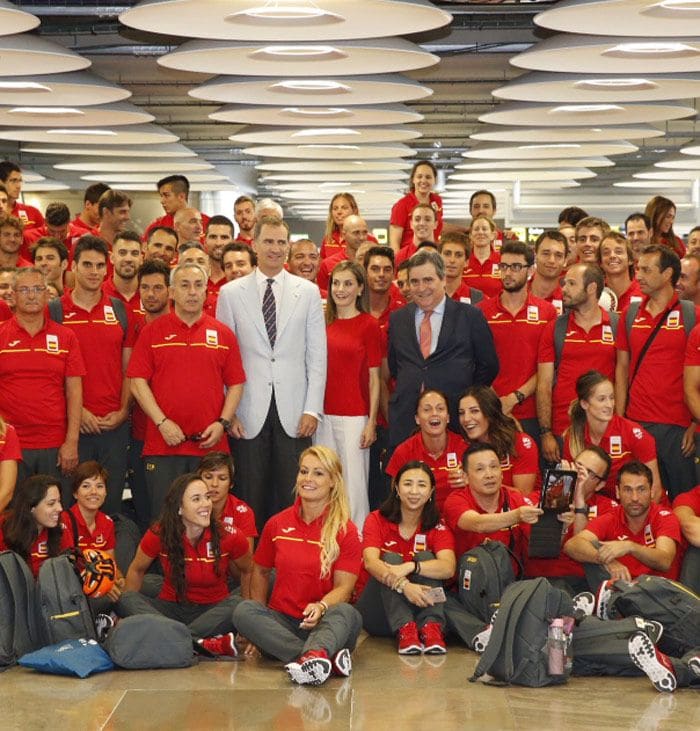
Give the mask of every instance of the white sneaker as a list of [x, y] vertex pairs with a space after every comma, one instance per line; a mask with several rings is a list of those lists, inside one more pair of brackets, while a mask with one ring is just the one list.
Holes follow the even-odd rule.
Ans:
[[591, 616], [593, 615], [596, 603], [594, 594], [590, 592], [581, 592], [573, 597], [573, 608], [575, 613], [577, 612], [585, 616]]
[[596, 598], [596, 615], [601, 619], [606, 620], [611, 619], [609, 612], [610, 603], [613, 591], [613, 580], [607, 580], [602, 582], [598, 590]]
[[483, 630], [474, 636], [473, 641], [473, 648], [475, 652], [482, 653], [485, 651], [491, 636], [493, 628], [493, 624], [488, 624]]
[[641, 631], [632, 635], [628, 642], [628, 649], [632, 662], [647, 675], [656, 689], [660, 692], [671, 692], [676, 689], [677, 681], [672, 665], [668, 657], [659, 651], [648, 636]]
[[293, 681], [301, 685], [321, 685], [330, 677], [332, 669], [332, 664], [329, 659], [321, 657], [310, 657], [305, 660], [302, 656], [301, 663], [295, 662], [289, 663], [284, 667]]
[[333, 672], [337, 675], [343, 677], [349, 677], [352, 671], [352, 661], [350, 652], [347, 648], [343, 648], [336, 653], [332, 659]]

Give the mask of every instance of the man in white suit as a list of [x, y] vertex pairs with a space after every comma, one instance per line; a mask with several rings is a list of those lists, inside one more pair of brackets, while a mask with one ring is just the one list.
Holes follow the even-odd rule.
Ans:
[[283, 269], [288, 253], [288, 226], [280, 218], [267, 216], [259, 219], [255, 225], [253, 246], [258, 258], [257, 269], [248, 275], [228, 283], [221, 288], [217, 308], [217, 319], [229, 326], [237, 337], [247, 378], [246, 387], [230, 429], [237, 476], [238, 495], [254, 509], [259, 529], [269, 517], [292, 503], [299, 454], [310, 445], [323, 409], [327, 362], [325, 324], [318, 287], [304, 279], [290, 274]]

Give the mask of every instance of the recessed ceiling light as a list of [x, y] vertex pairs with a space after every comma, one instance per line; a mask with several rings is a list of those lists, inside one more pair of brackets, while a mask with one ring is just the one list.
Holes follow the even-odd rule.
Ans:
[[518, 149], [539, 149], [572, 148], [578, 148], [582, 146], [580, 144], [568, 143], [560, 143], [558, 144], [546, 144], [524, 145], [519, 146]]
[[655, 88], [659, 85], [651, 81], [643, 78], [626, 78], [592, 79], [586, 79], [575, 82], [573, 87], [582, 88], [586, 88], [603, 89], [607, 88], [644, 89]]
[[230, 14], [225, 18], [228, 20], [239, 20], [241, 16], [257, 19], [266, 20], [303, 20], [313, 18], [320, 18], [324, 16], [329, 16], [339, 18], [341, 17], [318, 7], [314, 3], [292, 5], [285, 2], [272, 1], [256, 7], [250, 8]]
[[337, 136], [346, 135], [361, 135], [359, 131], [348, 128], [320, 128], [314, 128], [297, 131], [290, 136], [295, 137], [310, 137], [339, 135]]
[[693, 47], [681, 42], [627, 42], [618, 45], [603, 52], [605, 54], [619, 53], [630, 54], [665, 54], [686, 52], [698, 53]]
[[51, 88], [45, 85], [40, 84], [36, 82], [24, 81], [0, 81], [0, 89], [6, 89], [16, 91], [26, 91], [30, 92], [35, 91], [51, 91]]
[[665, 0], [662, 2], [657, 4], [656, 7], [660, 7], [671, 10], [694, 11], [700, 11], [700, 0]]
[[345, 145], [323, 144], [308, 144], [304, 145], [300, 145], [299, 147], [307, 149], [327, 149], [358, 150], [361, 148], [356, 145]]
[[348, 55], [333, 46], [321, 45], [270, 45], [257, 50], [252, 53], [251, 56], [262, 55], [269, 55], [287, 57], [314, 57], [334, 54], [339, 55]]
[[622, 111], [624, 108], [618, 105], [612, 104], [574, 104], [570, 105], [560, 105], [550, 110], [550, 113], [597, 113], [611, 111]]
[[84, 115], [85, 113], [81, 110], [73, 108], [63, 107], [16, 107], [9, 110], [9, 113], [29, 114], [66, 115]]
[[322, 91], [350, 91], [350, 87], [344, 84], [334, 81], [297, 79], [295, 80], [286, 80], [274, 84], [269, 88], [274, 89], [282, 88], [286, 90], [315, 92]]
[[73, 135], [96, 136], [117, 136], [116, 132], [109, 130], [64, 129], [51, 129], [47, 130], [47, 134], [58, 135]]
[[348, 109], [336, 107], [318, 108], [285, 107], [281, 111], [289, 114], [293, 114], [305, 116], [326, 116], [346, 114], [350, 113]]

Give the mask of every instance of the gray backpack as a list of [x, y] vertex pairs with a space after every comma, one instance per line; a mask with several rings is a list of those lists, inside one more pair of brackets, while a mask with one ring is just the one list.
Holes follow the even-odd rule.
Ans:
[[510, 551], [501, 541], [490, 540], [464, 553], [459, 560], [458, 571], [458, 590], [460, 602], [474, 616], [488, 623], [506, 588], [515, 580]]
[[105, 642], [105, 648], [115, 664], [125, 669], [156, 669], [189, 667], [194, 663], [193, 642], [189, 629], [182, 623], [158, 614], [142, 614], [128, 617], [119, 621], [109, 633]]
[[4, 670], [16, 663], [19, 657], [38, 648], [41, 644], [38, 619], [36, 612], [35, 581], [27, 563], [18, 555], [11, 551], [0, 552], [0, 670]]
[[660, 622], [665, 628], [659, 643], [659, 648], [665, 653], [679, 658], [690, 650], [700, 647], [700, 597], [687, 587], [677, 582], [659, 576], [641, 575], [632, 583], [619, 580], [614, 583], [609, 612], [611, 616], [619, 616], [624, 617], [637, 616]]
[[53, 644], [72, 639], [97, 639], [92, 613], [73, 562], [68, 555], [64, 554], [44, 561], [40, 569], [37, 584], [38, 603], [45, 644]]
[[547, 645], [549, 625], [553, 619], [573, 615], [572, 598], [565, 592], [552, 586], [544, 577], [511, 583], [503, 594], [488, 644], [477, 665], [471, 681], [475, 681], [487, 674], [493, 678], [496, 684], [513, 684], [531, 687], [540, 687], [567, 682], [571, 664], [567, 663], [563, 675], [550, 675], [548, 671], [548, 656]]

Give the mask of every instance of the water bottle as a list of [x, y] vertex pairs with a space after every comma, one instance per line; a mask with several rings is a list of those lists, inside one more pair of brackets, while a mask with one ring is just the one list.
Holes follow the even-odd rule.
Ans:
[[566, 640], [564, 632], [564, 622], [562, 618], [554, 618], [549, 626], [547, 643], [548, 653], [548, 674], [555, 676], [564, 675], [565, 671], [566, 655]]

